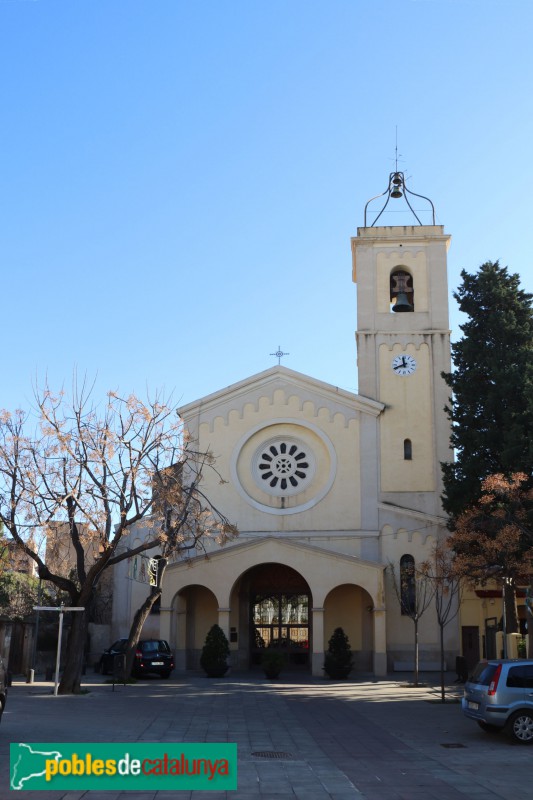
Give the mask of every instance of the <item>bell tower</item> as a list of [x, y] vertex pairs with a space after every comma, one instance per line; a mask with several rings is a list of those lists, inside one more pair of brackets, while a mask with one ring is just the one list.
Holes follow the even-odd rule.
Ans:
[[[358, 385], [359, 394], [386, 404], [379, 422], [379, 470], [380, 500], [428, 514], [441, 515], [440, 497], [442, 490], [440, 462], [450, 460], [449, 423], [444, 410], [450, 392], [440, 374], [450, 371], [450, 341], [447, 275], [447, 254], [450, 238], [435, 221], [434, 207], [430, 200], [407, 189], [403, 173], [395, 172], [390, 174], [388, 189], [366, 204], [364, 225], [352, 239], [353, 279], [357, 286], [357, 321]], [[402, 226], [376, 226], [389, 201], [403, 199], [416, 224]], [[432, 224], [422, 224], [411, 204], [411, 195], [429, 202]], [[368, 205], [379, 198], [385, 198], [385, 204], [371, 225], [367, 225]]]

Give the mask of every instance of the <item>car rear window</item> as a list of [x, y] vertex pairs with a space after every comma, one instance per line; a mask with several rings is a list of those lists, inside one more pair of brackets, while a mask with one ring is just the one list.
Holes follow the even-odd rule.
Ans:
[[170, 649], [168, 643], [164, 640], [150, 640], [142, 643], [143, 652], [154, 652], [169, 653]]
[[492, 679], [497, 668], [497, 664], [492, 664], [485, 662], [479, 662], [469, 680], [471, 682], [477, 684], [486, 686], [490, 685]]

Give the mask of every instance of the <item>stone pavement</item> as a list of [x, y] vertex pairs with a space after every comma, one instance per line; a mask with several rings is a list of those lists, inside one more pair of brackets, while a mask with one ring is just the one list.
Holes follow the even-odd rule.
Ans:
[[[101, 675], [89, 675], [84, 679], [87, 695], [53, 697], [51, 683], [26, 684], [14, 681], [0, 728], [0, 800], [15, 796], [21, 800], [206, 800], [280, 800], [287, 798], [310, 800], [490, 800], [530, 800], [533, 795], [531, 784], [533, 749], [515, 744], [503, 735], [488, 735], [462, 716], [458, 702], [439, 703], [434, 674], [420, 676], [427, 684], [413, 689], [409, 676], [395, 675], [379, 681], [371, 678], [335, 683], [324, 679], [296, 676], [271, 682], [258, 676], [231, 674], [220, 680], [178, 675], [171, 680], [143, 680], [134, 685], [111, 687]], [[238, 742], [238, 789], [234, 791], [119, 792], [9, 791], [9, 742]], [[449, 684], [450, 699], [457, 699], [463, 690]]]

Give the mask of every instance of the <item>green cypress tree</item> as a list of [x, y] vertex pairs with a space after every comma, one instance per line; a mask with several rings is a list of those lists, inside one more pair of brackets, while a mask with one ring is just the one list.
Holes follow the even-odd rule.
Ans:
[[477, 501], [481, 492], [481, 481], [489, 475], [501, 473], [507, 476], [518, 471], [531, 475], [533, 470], [533, 324], [532, 295], [522, 291], [518, 274], [511, 274], [497, 262], [486, 262], [474, 276], [463, 270], [461, 274], [462, 282], [454, 296], [461, 311], [469, 317], [460, 328], [464, 335], [452, 348], [454, 371], [442, 375], [453, 394], [447, 411], [452, 423], [451, 445], [455, 450], [455, 463], [442, 464], [444, 487], [443, 506], [453, 519], [465, 509]]

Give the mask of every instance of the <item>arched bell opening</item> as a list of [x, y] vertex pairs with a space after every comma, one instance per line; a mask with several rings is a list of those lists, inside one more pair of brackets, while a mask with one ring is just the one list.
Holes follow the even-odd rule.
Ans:
[[311, 592], [308, 583], [301, 574], [289, 566], [278, 563], [264, 563], [251, 568], [242, 575], [232, 594], [238, 593], [241, 620], [240, 629], [242, 633], [239, 645], [239, 662], [244, 668], [246, 659], [249, 668], [259, 668], [266, 651], [276, 651], [283, 654], [285, 661], [285, 669], [293, 671], [306, 671], [310, 669], [311, 624], [310, 611], [312, 604]]
[[414, 312], [414, 287], [412, 275], [403, 267], [393, 269], [390, 278], [390, 295], [391, 311], [396, 313], [401, 312]]

